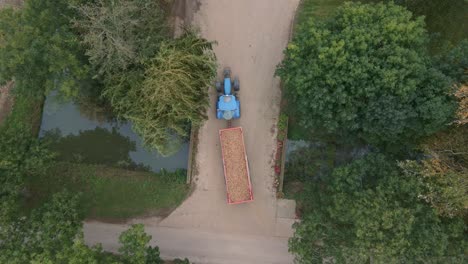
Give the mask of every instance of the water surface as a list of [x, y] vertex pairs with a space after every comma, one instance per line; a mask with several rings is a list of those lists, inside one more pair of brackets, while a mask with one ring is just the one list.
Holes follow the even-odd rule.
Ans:
[[184, 143], [181, 147], [178, 152], [168, 157], [163, 156], [153, 149], [147, 149], [143, 146], [141, 138], [132, 130], [130, 122], [125, 122], [109, 121], [101, 115], [97, 114], [91, 114], [87, 111], [81, 110], [77, 104], [72, 102], [60, 102], [54, 92], [46, 98], [41, 124], [40, 137], [49, 136], [54, 139], [51, 148], [60, 154], [59, 159], [68, 161], [101, 164], [114, 165], [126, 167], [133, 167], [138, 164], [142, 165], [156, 172], [163, 168], [169, 171], [173, 171], [179, 168], [186, 168], [188, 160], [188, 143]]

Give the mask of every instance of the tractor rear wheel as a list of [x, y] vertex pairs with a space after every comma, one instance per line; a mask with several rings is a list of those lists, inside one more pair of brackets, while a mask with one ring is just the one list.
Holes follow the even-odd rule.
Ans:
[[[218, 119], [218, 108], [219, 110], [218, 106], [218, 102], [217, 100], [216, 102], [215, 105], [216, 103], [215, 112], [215, 119]], [[217, 99], [218, 100], [218, 96]]]
[[236, 77], [233, 82], [233, 85], [234, 91], [238, 92], [240, 89], [240, 83], [238, 77]]

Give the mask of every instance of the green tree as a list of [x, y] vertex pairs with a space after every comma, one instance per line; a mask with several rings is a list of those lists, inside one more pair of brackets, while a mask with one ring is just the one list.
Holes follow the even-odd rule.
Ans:
[[83, 41], [87, 48], [86, 54], [88, 55], [91, 63], [96, 69], [99, 74], [104, 75], [120, 73], [136, 66], [141, 66], [143, 62], [154, 56], [158, 50], [160, 43], [168, 37], [169, 30], [166, 21], [166, 17], [158, 1], [148, 0], [130, 0], [112, 1], [99, 0], [83, 5], [79, 5], [77, 8], [81, 16], [75, 22], [75, 26], [83, 31]]
[[72, 246], [74, 239], [81, 228], [82, 224], [81, 222], [82, 218], [77, 210], [78, 206], [78, 198], [74, 195], [64, 192], [54, 195], [53, 199], [40, 208], [33, 211], [29, 217], [17, 218], [7, 223], [3, 222], [0, 231], [0, 239], [2, 243], [0, 247], [0, 263], [26, 263], [33, 260], [47, 260], [52, 263], [58, 253]]
[[123, 245], [118, 249], [126, 263], [137, 264], [162, 264], [163, 262], [159, 256], [159, 248], [155, 247], [147, 246], [151, 239], [151, 237], [144, 232], [144, 228], [143, 224], [136, 224], [131, 226], [128, 230], [122, 233], [119, 238], [119, 242]]
[[421, 198], [426, 186], [419, 178], [405, 173], [397, 164], [380, 155], [373, 154], [343, 167], [337, 168], [323, 184], [314, 184], [309, 191], [309, 195], [305, 201], [308, 205], [304, 220], [296, 226], [295, 236], [290, 241], [290, 249], [296, 256], [299, 263], [322, 263], [333, 258], [338, 263], [367, 263], [371, 258], [373, 263], [425, 263], [446, 257], [445, 262], [462, 263], [463, 250], [466, 246], [465, 226], [462, 217], [447, 218], [439, 216], [434, 209]]
[[324, 129], [329, 132], [354, 134], [372, 144], [393, 144], [414, 142], [418, 138], [433, 133], [451, 121], [455, 107], [455, 103], [451, 93], [450, 79], [435, 68], [427, 52], [428, 37], [424, 25], [423, 17], [413, 18], [410, 12], [400, 6], [393, 4], [371, 4], [345, 3], [329, 21], [316, 24], [312, 18], [300, 25], [293, 40], [288, 46], [285, 52], [286, 57], [276, 72], [284, 82], [289, 103], [297, 113], [300, 124], [307, 129]]
[[109, 263], [118, 264], [116, 257], [104, 252], [101, 246], [99, 245], [92, 247], [88, 247], [84, 242], [83, 234], [79, 233], [77, 237], [73, 241], [72, 246], [62, 251], [57, 253], [56, 259], [57, 259], [56, 263], [80, 264], [84, 263], [89, 264], [101, 264]]
[[26, 177], [43, 173], [52, 160], [54, 156], [46, 147], [45, 143], [34, 137], [31, 133], [31, 128], [23, 123], [18, 122], [11, 115], [0, 127], [0, 220], [0, 224], [8, 219], [12, 217], [17, 208], [17, 202], [21, 189], [23, 188]]
[[13, 79], [17, 90], [23, 90], [26, 95], [43, 96], [45, 91], [58, 89], [66, 96], [73, 96], [77, 94], [80, 80], [87, 77], [88, 70], [83, 56], [84, 51], [81, 47], [76, 34], [71, 28], [71, 18], [75, 15], [75, 11], [69, 7], [69, 0], [28, 0], [21, 9], [8, 8], [0, 10], [0, 84]]
[[85, 246], [82, 230], [82, 223], [83, 217], [80, 211], [78, 196], [65, 192], [61, 192], [54, 195], [51, 200], [39, 208], [33, 210], [30, 215], [7, 220], [0, 217], [0, 263], [19, 264], [23, 263], [40, 264], [59, 264], [63, 263], [78, 264], [84, 263], [95, 264], [106, 264], [110, 263], [119, 264], [162, 264], [158, 247], [147, 246], [152, 236], [145, 234], [143, 224], [135, 225], [123, 232], [119, 238], [121, 245], [119, 251], [123, 255], [116, 255], [104, 252], [99, 244], [92, 247]]
[[129, 97], [133, 106], [124, 116], [133, 122], [134, 128], [143, 138], [146, 145], [157, 148], [160, 153], [169, 154], [178, 149], [173, 147], [179, 139], [188, 136], [190, 125], [195, 126], [199, 125], [207, 118], [206, 110], [209, 105], [208, 89], [216, 75], [216, 60], [211, 48], [212, 43], [198, 37], [195, 32], [188, 30], [180, 37], [172, 41], [164, 43], [156, 56], [150, 63], [145, 73], [145, 79], [141, 86], [131, 90]]
[[468, 1], [462, 0], [441, 1], [439, 0], [364, 0], [360, 2], [393, 2], [406, 8], [416, 16], [424, 16], [428, 31], [431, 35], [430, 47], [432, 52], [437, 53], [443, 51], [446, 44], [450, 43], [455, 45], [459, 42], [468, 37], [468, 25], [462, 21], [465, 21], [468, 14]]
[[452, 46], [447, 47], [445, 51], [438, 55], [436, 57], [434, 61], [435, 66], [439, 68], [445, 75], [449, 76], [457, 83], [468, 83], [468, 39], [463, 39], [458, 45], [451, 47]]
[[216, 74], [216, 61], [210, 42], [201, 38], [192, 30], [188, 30], [180, 37], [174, 40], [168, 38], [168, 28], [165, 15], [157, 1], [141, 0], [106, 1], [100, 0], [90, 4], [77, 6], [81, 17], [75, 21], [75, 26], [84, 32], [84, 43], [87, 47], [87, 53], [93, 66], [102, 78], [105, 85], [102, 96], [109, 101], [113, 109], [120, 118], [132, 121], [134, 130], [141, 135], [146, 146], [157, 149], [162, 155], [169, 155], [178, 150], [182, 140], [187, 137], [191, 125], [199, 125], [206, 117], [206, 109], [208, 105], [208, 89]]

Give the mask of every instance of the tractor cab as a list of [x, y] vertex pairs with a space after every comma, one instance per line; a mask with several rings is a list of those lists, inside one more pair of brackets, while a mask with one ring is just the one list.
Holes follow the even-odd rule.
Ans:
[[[240, 87], [238, 79], [236, 77], [233, 81], [231, 78], [231, 72], [229, 68], [224, 70], [224, 82], [216, 82], [216, 87], [218, 94], [217, 100], [216, 115], [217, 119], [222, 119], [227, 120], [236, 119], [240, 118], [240, 101], [238, 100], [237, 93]], [[232, 87], [234, 91], [233, 94]]]

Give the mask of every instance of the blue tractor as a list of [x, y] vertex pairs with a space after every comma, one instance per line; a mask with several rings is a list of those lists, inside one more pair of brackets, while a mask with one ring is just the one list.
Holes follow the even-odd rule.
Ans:
[[223, 73], [224, 77], [224, 82], [216, 81], [216, 89], [218, 93], [218, 97], [216, 111], [216, 115], [217, 119], [223, 119], [228, 121], [234, 119], [239, 119], [241, 114], [240, 109], [240, 102], [238, 98], [237, 93], [240, 88], [240, 84], [238, 78], [231, 79], [231, 72], [229, 68], [225, 68]]

